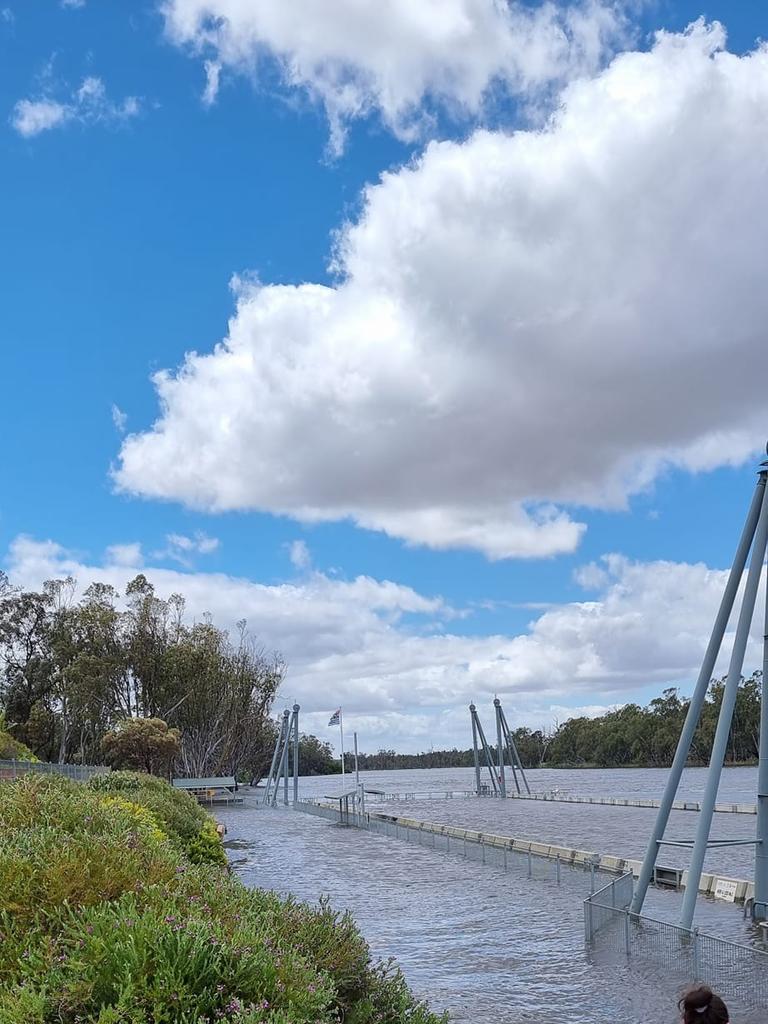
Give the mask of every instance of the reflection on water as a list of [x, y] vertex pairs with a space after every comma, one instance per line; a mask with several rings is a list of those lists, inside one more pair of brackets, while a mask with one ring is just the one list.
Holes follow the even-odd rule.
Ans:
[[[588, 1024], [663, 1024], [676, 1021], [677, 983], [637, 962], [592, 963], [584, 950], [582, 900], [588, 891], [589, 875], [564, 869], [561, 883], [527, 877], [387, 837], [342, 828], [300, 812], [263, 809], [249, 796], [244, 806], [216, 811], [227, 826], [233, 865], [246, 884], [274, 889], [311, 902], [328, 893], [336, 909], [351, 909], [376, 957], [396, 956], [413, 988], [436, 1008], [448, 1008], [456, 1021], [467, 1022], [486, 1017], [505, 1023], [564, 1021]], [[473, 799], [399, 805], [410, 815], [485, 827], [569, 843], [580, 835], [578, 846], [630, 856], [642, 847], [654, 813], [619, 808]], [[560, 786], [585, 794], [607, 792], [617, 796], [656, 796], [664, 784], [660, 772], [645, 780], [639, 772], [557, 772]], [[471, 770], [366, 773], [366, 783], [388, 791], [463, 789], [471, 785]], [[745, 940], [750, 932], [737, 908], [701, 901], [699, 923], [704, 930]], [[676, 921], [680, 903], [679, 894], [653, 891], [647, 909], [652, 915]], [[340, 779], [309, 779], [302, 782], [302, 792], [317, 794], [333, 792]], [[749, 801], [747, 769], [732, 777], [733, 799]], [[551, 780], [531, 772], [532, 789], [552, 788]], [[681, 814], [681, 824], [692, 835], [696, 814]], [[727, 823], [742, 822], [754, 832], [754, 819], [728, 815]], [[763, 1016], [739, 1014], [739, 1024], [757, 1024]], [[693, 796], [697, 782], [687, 773], [688, 794]], [[626, 781], [623, 789], [617, 788], [617, 777]]]

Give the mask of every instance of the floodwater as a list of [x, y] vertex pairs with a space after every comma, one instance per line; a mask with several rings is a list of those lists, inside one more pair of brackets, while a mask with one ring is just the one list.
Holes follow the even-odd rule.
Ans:
[[[561, 882], [534, 878], [387, 837], [342, 827], [300, 812], [263, 809], [249, 793], [244, 806], [216, 811], [227, 826], [230, 860], [246, 884], [273, 889], [313, 903], [325, 893], [337, 909], [351, 909], [376, 958], [396, 957], [413, 989], [437, 1010], [447, 1009], [457, 1023], [492, 1018], [502, 1023], [564, 1021], [587, 1024], [667, 1024], [677, 1020], [678, 981], [635, 961], [593, 962], [584, 947], [582, 899], [588, 894], [589, 874], [564, 868]], [[388, 804], [387, 811], [529, 838], [538, 838], [619, 856], [640, 855], [655, 813], [644, 809], [520, 801], [456, 799]], [[658, 797], [665, 772], [628, 771], [529, 772], [531, 790], [545, 792], [557, 787], [579, 795]], [[472, 786], [472, 770], [450, 770], [362, 773], [367, 785], [390, 792], [461, 790]], [[737, 907], [700, 899], [697, 924], [708, 933], [750, 942], [755, 934]], [[722, 801], [754, 802], [755, 770], [726, 770], [720, 796]], [[664, 920], [677, 921], [680, 905], [679, 893], [651, 891], [645, 913]], [[323, 796], [341, 791], [340, 777], [301, 779], [302, 795]], [[754, 832], [754, 816], [715, 815], [717, 830]], [[703, 785], [703, 771], [687, 771], [680, 797], [696, 799]], [[674, 822], [675, 837], [692, 836], [698, 815], [680, 811]], [[685, 851], [672, 847], [661, 856], [664, 864], [681, 864]], [[738, 1014], [733, 1024], [759, 1024], [765, 1014]], [[746, 863], [732, 875], [750, 877]]]

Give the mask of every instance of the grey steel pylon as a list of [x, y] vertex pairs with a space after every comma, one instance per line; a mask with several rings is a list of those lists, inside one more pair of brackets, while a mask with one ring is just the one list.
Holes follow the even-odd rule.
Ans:
[[477, 796], [481, 795], [478, 743], [478, 736], [482, 747], [484, 760], [489, 772], [494, 795], [498, 795], [500, 791], [500, 785], [496, 767], [474, 704], [473, 702], [469, 707], [472, 722], [474, 751], [477, 785]]
[[[659, 847], [663, 845], [692, 846], [692, 855], [683, 902], [681, 926], [691, 929], [700, 879], [707, 846], [743, 845], [744, 840], [710, 840], [711, 824], [743, 663], [768, 537], [768, 496], [766, 492], [768, 461], [761, 463], [756, 488], [690, 703], [666, 786], [639, 875], [630, 909], [632, 913], [640, 913], [649, 885], [653, 878]], [[711, 755], [695, 841], [665, 841], [664, 836], [670, 813], [705, 701], [706, 695], [751, 547], [752, 554]], [[763, 728], [768, 718], [764, 676], [761, 703], [761, 725], [760, 750], [763, 755], [758, 784], [758, 814], [756, 844], [755, 907], [758, 902], [758, 887], [764, 907], [768, 900], [768, 809], [768, 727]], [[763, 665], [768, 657], [764, 648]]]
[[497, 717], [500, 723], [505, 745], [507, 749], [509, 760], [517, 793], [521, 795], [521, 790], [518, 773], [528, 795], [530, 795], [530, 790], [519, 753], [500, 701], [496, 697], [494, 701]]
[[299, 747], [300, 738], [299, 731], [299, 705], [294, 703], [292, 712], [287, 709], [284, 711], [274, 750], [263, 799], [265, 805], [276, 806], [281, 780], [283, 787], [283, 803], [287, 806], [289, 802], [289, 767], [293, 776], [293, 803], [298, 803]]
[[506, 752], [517, 792], [521, 793], [520, 779], [529, 795], [530, 790], [518, 752], [499, 699], [495, 698], [494, 705], [497, 739], [496, 761], [488, 744], [474, 702], [469, 707], [472, 725], [473, 745], [473, 754], [477, 796], [481, 795], [481, 749], [483, 761], [489, 772], [494, 794], [506, 798], [507, 792], [504, 758]]

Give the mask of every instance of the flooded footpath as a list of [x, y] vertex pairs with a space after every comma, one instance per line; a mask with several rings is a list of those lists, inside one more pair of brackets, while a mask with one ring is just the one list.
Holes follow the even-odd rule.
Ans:
[[[228, 826], [227, 845], [232, 865], [246, 884], [275, 890], [313, 903], [326, 894], [335, 908], [352, 912], [376, 958], [396, 957], [413, 989], [436, 1009], [447, 1009], [457, 1023], [488, 1017], [501, 1022], [548, 1022], [559, 1020], [597, 1024], [662, 1024], [679, 1020], [675, 1006], [679, 982], [651, 966], [620, 958], [598, 962], [585, 949], [582, 902], [589, 890], [589, 875], [580, 870], [563, 869], [560, 880], [533, 878], [395, 839], [347, 828], [293, 810], [262, 808], [251, 793], [243, 806], [217, 810], [216, 816]], [[467, 828], [477, 815], [524, 814], [528, 808], [551, 813], [549, 819], [529, 822], [531, 838], [547, 824], [554, 837], [566, 824], [556, 816], [577, 811], [588, 849], [630, 856], [620, 842], [635, 843], [645, 838], [628, 809], [489, 801], [468, 800], [442, 801], [439, 808], [419, 803], [419, 817], [445, 822], [447, 814]], [[702, 900], [697, 922], [703, 930], [748, 942], [751, 928], [737, 907]], [[679, 914], [679, 894], [653, 890], [646, 910], [653, 916], [674, 922]], [[391, 781], [380, 776], [400, 776], [399, 783], [414, 786], [404, 775], [419, 775], [423, 789], [462, 788], [433, 772], [403, 773], [377, 773], [379, 788], [391, 789]], [[302, 793], [316, 796], [338, 789], [339, 779], [302, 779]], [[604, 818], [590, 818], [594, 811], [611, 812], [619, 847], [604, 850]], [[738, 1024], [763, 1023], [765, 1014], [739, 1014]]]

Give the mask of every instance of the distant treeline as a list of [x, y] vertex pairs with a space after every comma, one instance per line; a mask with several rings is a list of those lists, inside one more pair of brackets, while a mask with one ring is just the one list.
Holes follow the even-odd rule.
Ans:
[[[645, 707], [630, 704], [595, 718], [572, 718], [550, 731], [519, 728], [513, 734], [524, 767], [590, 767], [666, 767], [671, 764], [690, 700], [681, 696], [676, 688], [669, 688]], [[751, 677], [740, 681], [726, 763], [741, 763], [755, 761], [758, 755], [761, 683], [761, 672], [755, 672]], [[392, 750], [381, 750], [374, 754], [359, 754], [359, 767], [364, 770], [470, 767], [474, 765], [472, 749], [437, 750], [416, 754], [399, 754]], [[689, 763], [693, 765], [707, 764], [724, 690], [724, 680], [715, 680], [711, 683], [699, 726], [694, 737]], [[346, 760], [348, 771], [353, 767], [353, 757], [348, 754]]]

